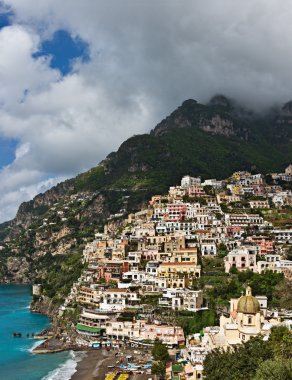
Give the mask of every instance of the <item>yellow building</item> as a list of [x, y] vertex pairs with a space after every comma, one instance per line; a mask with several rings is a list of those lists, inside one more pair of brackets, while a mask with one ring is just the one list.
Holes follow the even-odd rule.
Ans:
[[234, 185], [230, 187], [230, 189], [232, 193], [232, 194], [237, 195], [243, 194], [242, 193], [242, 186], [240, 185]]
[[83, 286], [81, 286], [78, 292], [77, 298], [77, 302], [82, 303], [80, 304], [94, 305], [98, 304], [99, 300], [98, 294], [99, 294], [98, 290], [93, 289], [89, 287]]
[[236, 181], [239, 181], [241, 177], [241, 172], [235, 172], [232, 174], [232, 178]]
[[177, 250], [173, 251], [172, 254], [171, 258], [168, 260], [171, 262], [189, 262], [195, 264], [197, 267], [197, 255], [198, 255], [196, 246], [193, 248], [184, 248]]
[[195, 262], [164, 262], [160, 264], [157, 270], [157, 274], [158, 278], [162, 278], [167, 280], [167, 286], [174, 288], [184, 288], [188, 286], [193, 280], [200, 277], [201, 267]]

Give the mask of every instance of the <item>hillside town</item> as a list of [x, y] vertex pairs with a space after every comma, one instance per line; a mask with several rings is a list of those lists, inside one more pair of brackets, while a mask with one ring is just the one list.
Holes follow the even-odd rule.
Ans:
[[[203, 379], [204, 361], [209, 352], [216, 348], [227, 349], [248, 341], [253, 337], [262, 336], [267, 340], [273, 326], [285, 326], [291, 329], [292, 313], [289, 303], [275, 306], [271, 294], [257, 293], [253, 285], [269, 274], [279, 281], [292, 282], [292, 165], [288, 165], [284, 173], [254, 174], [247, 172], [236, 172], [226, 180], [209, 179], [202, 181], [200, 177], [184, 176], [178, 186], [170, 187], [167, 194], [152, 196], [147, 206], [135, 213], [125, 215], [123, 210], [118, 214], [110, 216], [103, 232], [96, 233], [93, 241], [87, 243], [83, 252], [84, 270], [59, 309], [60, 318], [77, 309], [77, 321], [71, 326], [75, 332], [75, 341], [81, 346], [118, 348], [126, 346], [151, 350], [157, 338], [166, 345], [174, 360], [165, 366], [166, 379]], [[217, 283], [230, 284], [235, 278], [241, 281], [239, 289], [216, 294]], [[34, 285], [34, 297], [42, 297], [42, 284]], [[200, 321], [190, 329], [190, 321], [195, 318]]]

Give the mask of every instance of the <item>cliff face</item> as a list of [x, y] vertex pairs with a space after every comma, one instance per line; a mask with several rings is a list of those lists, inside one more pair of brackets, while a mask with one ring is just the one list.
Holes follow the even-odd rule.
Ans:
[[199, 125], [199, 128], [206, 132], [218, 135], [222, 135], [227, 137], [234, 136], [236, 133], [234, 129], [233, 121], [232, 120], [224, 119], [219, 115], [215, 115], [209, 120], [202, 120]]
[[[69, 255], [85, 244], [87, 240], [93, 238], [95, 229], [104, 222], [109, 214], [108, 208], [104, 198], [101, 194], [93, 192], [83, 192], [72, 194], [65, 192], [62, 184], [52, 189], [47, 193], [39, 195], [31, 201], [22, 205], [19, 210], [16, 217], [9, 225], [7, 234], [5, 238], [2, 242], [2, 248], [0, 259], [2, 266], [2, 274], [0, 270], [0, 282], [31, 282], [38, 276], [42, 277], [46, 274], [46, 270], [38, 268], [38, 263], [47, 255], [53, 256], [58, 255]], [[71, 191], [72, 187], [66, 187]]]
[[168, 132], [170, 129], [177, 128], [198, 128], [208, 133], [216, 135], [221, 135], [226, 137], [235, 136], [246, 138], [246, 132], [239, 123], [236, 123], [236, 109], [228, 99], [221, 95], [213, 97], [208, 105], [203, 105], [191, 99], [186, 101], [168, 117], [158, 124], [152, 132], [155, 136], [158, 136]]
[[13, 226], [17, 226], [28, 227], [34, 218], [46, 212], [53, 204], [57, 202], [65, 196], [69, 192], [74, 190], [74, 180], [72, 179], [63, 182], [53, 187], [47, 191], [43, 194], [38, 194], [32, 201], [22, 203], [20, 206], [16, 216], [12, 223]]
[[46, 280], [51, 270], [50, 265], [61, 258], [64, 260], [71, 255], [81, 251], [86, 242], [94, 237], [94, 233], [100, 230], [106, 221], [140, 208], [152, 194], [165, 192], [169, 186], [177, 184], [182, 176], [186, 174], [219, 179], [228, 177], [233, 171], [255, 169], [264, 173], [268, 171], [280, 171], [292, 161], [292, 102], [287, 103], [281, 110], [273, 111], [266, 115], [256, 115], [241, 108], [223, 96], [215, 96], [206, 106], [193, 100], [187, 100], [148, 134], [134, 136], [123, 143], [117, 151], [112, 153], [97, 166], [73, 179], [61, 183], [43, 194], [37, 195], [33, 200], [22, 204], [13, 220], [0, 226], [0, 282], [26, 282], [41, 278]]

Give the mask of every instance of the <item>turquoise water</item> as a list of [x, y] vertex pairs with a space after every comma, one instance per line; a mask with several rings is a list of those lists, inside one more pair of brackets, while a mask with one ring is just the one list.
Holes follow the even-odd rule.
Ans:
[[[38, 355], [31, 354], [31, 349], [39, 342], [26, 337], [26, 334], [36, 333], [49, 326], [49, 319], [45, 316], [30, 312], [28, 306], [31, 300], [31, 287], [26, 285], [0, 285], [0, 380], [52, 380], [50, 379], [67, 380], [75, 371], [77, 354], [70, 352], [63, 352], [54, 354]], [[22, 332], [23, 338], [13, 338], [13, 332]]]

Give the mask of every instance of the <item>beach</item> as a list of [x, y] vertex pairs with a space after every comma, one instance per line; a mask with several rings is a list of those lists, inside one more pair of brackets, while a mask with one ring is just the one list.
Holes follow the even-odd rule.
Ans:
[[[76, 371], [71, 377], [70, 380], [104, 380], [107, 373], [113, 371], [112, 367], [116, 365], [120, 361], [124, 361], [127, 355], [133, 354], [133, 351], [128, 351], [123, 350], [118, 357], [118, 352], [112, 350], [107, 352], [104, 348], [100, 350], [96, 350], [88, 351], [82, 360], [77, 364]], [[130, 376], [129, 380], [146, 380], [152, 375], [146, 374], [137, 374]], [[121, 357], [122, 353], [124, 355]]]
[[93, 351], [88, 351], [84, 357], [77, 365], [76, 371], [71, 378], [71, 380], [79, 380], [104, 379], [105, 375], [107, 371], [107, 365], [110, 365], [111, 362], [115, 362], [114, 354], [105, 350], [91, 350]]

